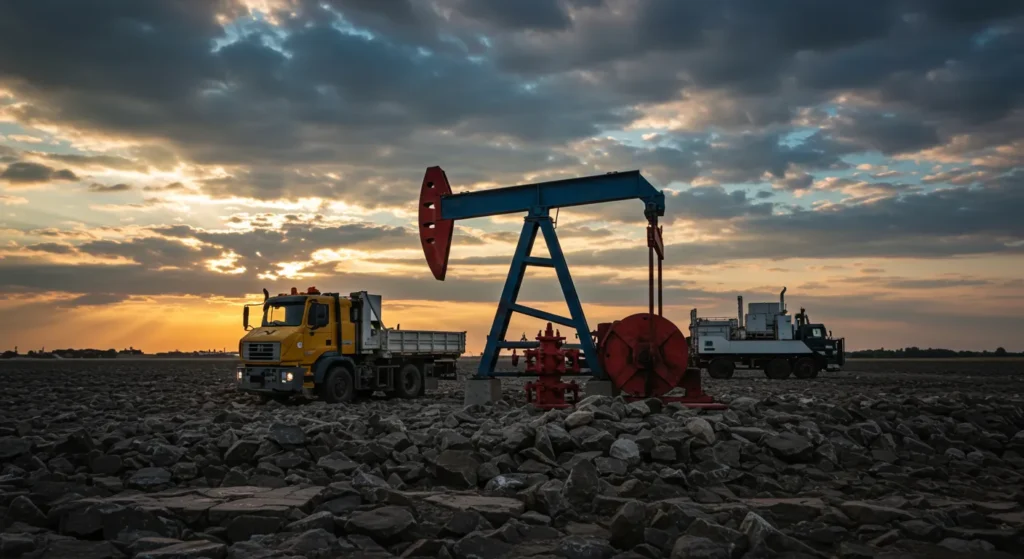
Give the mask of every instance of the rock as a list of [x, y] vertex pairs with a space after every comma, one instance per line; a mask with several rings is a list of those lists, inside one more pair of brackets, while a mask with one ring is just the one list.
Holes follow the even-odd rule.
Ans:
[[116, 455], [99, 455], [91, 460], [90, 467], [93, 472], [100, 475], [115, 475], [122, 469], [122, 459]]
[[638, 445], [633, 440], [620, 438], [616, 440], [611, 446], [609, 453], [611, 457], [621, 460], [630, 466], [637, 466], [641, 461], [641, 455]]
[[306, 443], [306, 436], [302, 429], [296, 425], [289, 425], [281, 423], [275, 423], [269, 428], [268, 438], [279, 445], [284, 448], [293, 448], [301, 446]]
[[578, 410], [568, 415], [564, 421], [565, 428], [569, 430], [588, 425], [594, 421], [594, 413], [589, 410]]
[[360, 466], [340, 452], [334, 452], [330, 454], [322, 457], [317, 462], [317, 466], [323, 469], [330, 475], [347, 474], [356, 470]]
[[562, 490], [563, 497], [570, 503], [577, 506], [592, 505], [600, 489], [600, 479], [596, 467], [588, 461], [580, 461], [572, 468]]
[[45, 514], [26, 496], [21, 495], [14, 498], [10, 503], [4, 517], [6, 525], [12, 524], [16, 521], [37, 527], [47, 527], [50, 523]]
[[697, 536], [695, 537], [706, 538], [727, 547], [730, 552], [737, 549], [742, 549], [746, 546], [747, 540], [745, 534], [724, 526], [719, 525], [699, 517], [691, 523], [686, 531], [686, 535]]
[[610, 543], [620, 549], [630, 549], [644, 542], [644, 532], [646, 516], [646, 511], [643, 505], [638, 501], [630, 501], [623, 505], [612, 519], [609, 527], [611, 534]]
[[842, 503], [839, 508], [845, 514], [851, 519], [858, 523], [865, 524], [883, 525], [894, 521], [913, 520], [915, 516], [903, 510], [870, 503], [861, 501], [851, 501]]
[[274, 533], [281, 527], [283, 523], [281, 518], [259, 516], [244, 515], [233, 518], [226, 527], [226, 538], [231, 542], [248, 541], [253, 535], [262, 534], [270, 534]]
[[440, 484], [458, 488], [476, 488], [478, 483], [477, 472], [480, 464], [470, 451], [452, 450], [446, 450], [438, 456], [435, 466], [437, 480]]
[[984, 540], [966, 540], [955, 538], [944, 538], [938, 545], [947, 549], [960, 553], [965, 554], [986, 553], [994, 551], [996, 549], [994, 545]]
[[477, 533], [473, 533], [463, 538], [454, 544], [452, 548], [455, 559], [496, 559], [507, 556], [513, 548], [513, 546], [503, 541], [487, 537]]
[[22, 438], [10, 436], [0, 437], [0, 460], [4, 461], [8, 461], [31, 452], [32, 446], [30, 441]]
[[558, 541], [558, 555], [567, 559], [609, 559], [616, 555], [616, 550], [612, 546], [600, 539], [586, 536], [569, 536]]
[[412, 539], [410, 531], [417, 527], [417, 522], [410, 512], [404, 508], [393, 506], [387, 506], [369, 511], [354, 513], [345, 524], [346, 532], [369, 536], [379, 543], [383, 544]]
[[216, 543], [204, 540], [197, 540], [176, 544], [145, 552], [136, 555], [135, 559], [196, 559], [200, 558], [217, 559], [222, 559], [226, 557], [227, 553], [227, 546], [220, 543]]
[[171, 472], [163, 468], [155, 467], [149, 467], [138, 470], [129, 478], [128, 483], [129, 487], [145, 491], [150, 491], [162, 488], [170, 484], [172, 480]]
[[900, 529], [906, 535], [914, 539], [932, 542], [939, 541], [942, 536], [942, 531], [941, 527], [919, 519], [903, 521], [899, 523]]
[[178, 447], [161, 444], [154, 446], [150, 458], [152, 465], [158, 467], [170, 467], [176, 464], [186, 453], [185, 449]]
[[651, 452], [651, 457], [654, 461], [667, 463], [676, 462], [676, 451], [672, 446], [664, 445], [657, 445]]
[[739, 412], [752, 413], [756, 411], [759, 403], [756, 399], [748, 397], [739, 397], [732, 400], [729, 404], [729, 409]]
[[30, 557], [36, 559], [121, 559], [127, 556], [110, 542], [102, 541], [87, 541], [68, 538], [49, 538], [37, 544], [37, 548]]
[[525, 505], [517, 499], [471, 495], [449, 494], [428, 496], [424, 501], [457, 511], [467, 511], [477, 513], [481, 515], [494, 525], [500, 525], [512, 518], [517, 518], [525, 512]]
[[335, 531], [335, 523], [334, 514], [328, 510], [317, 512], [291, 523], [287, 525], [286, 530], [290, 532], [304, 532], [319, 529], [332, 533]]
[[671, 555], [671, 559], [730, 559], [731, 555], [729, 550], [724, 545], [705, 538], [688, 535], [684, 535], [677, 539], [672, 548]]
[[814, 455], [814, 446], [806, 438], [791, 432], [784, 432], [778, 435], [770, 437], [765, 441], [765, 445], [778, 457], [783, 460], [790, 463], [800, 463], [813, 461]]
[[707, 446], [713, 445], [716, 439], [714, 430], [708, 421], [702, 418], [692, 418], [685, 424], [684, 431], [700, 443]]
[[444, 540], [428, 539], [421, 539], [412, 543], [401, 555], [402, 558], [413, 557], [437, 557], [442, 550], [447, 550]]
[[224, 456], [224, 462], [229, 466], [239, 466], [248, 464], [254, 459], [256, 454], [260, 447], [260, 442], [251, 440], [239, 440], [230, 447], [226, 452]]
[[79, 429], [66, 436], [54, 446], [54, 452], [58, 454], [75, 455], [87, 453], [95, 448], [95, 443], [89, 433], [83, 429]]
[[621, 476], [626, 474], [628, 470], [628, 467], [626, 462], [617, 458], [612, 458], [600, 457], [595, 459], [594, 465], [599, 474], [604, 475], [614, 475]]
[[454, 536], [460, 538], [477, 531], [493, 530], [493, 526], [480, 514], [472, 511], [458, 511], [448, 520], [443, 529], [443, 534]]
[[519, 520], [527, 524], [542, 526], [547, 526], [551, 524], [551, 517], [539, 513], [535, 511], [527, 511], [520, 516]]
[[28, 553], [36, 549], [35, 539], [29, 534], [12, 534], [4, 533], [0, 535], [0, 557], [9, 558], [16, 558]]
[[321, 529], [312, 529], [282, 543], [278, 549], [287, 554], [314, 559], [331, 559], [341, 556], [343, 549], [338, 540], [333, 534]]
[[135, 556], [141, 553], [168, 547], [174, 545], [185, 543], [175, 538], [155, 537], [143, 537], [135, 540], [128, 546], [128, 550], [131, 555]]

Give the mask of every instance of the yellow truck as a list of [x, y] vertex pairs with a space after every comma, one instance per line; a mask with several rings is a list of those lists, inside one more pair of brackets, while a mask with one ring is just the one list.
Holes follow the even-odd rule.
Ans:
[[[271, 297], [265, 288], [263, 305], [245, 305], [243, 309], [243, 326], [247, 331], [239, 343], [240, 362], [235, 373], [238, 391], [259, 395], [264, 400], [285, 400], [299, 395], [332, 403], [344, 403], [379, 392], [404, 398], [420, 397], [426, 389], [436, 389], [438, 379], [455, 379], [458, 358], [465, 353], [466, 332], [406, 330], [385, 327], [382, 321], [382, 297], [362, 291], [343, 296], [337, 293], [322, 293], [312, 286], [303, 292], [296, 289]], [[250, 325], [250, 307], [255, 307], [262, 312], [258, 325]]]

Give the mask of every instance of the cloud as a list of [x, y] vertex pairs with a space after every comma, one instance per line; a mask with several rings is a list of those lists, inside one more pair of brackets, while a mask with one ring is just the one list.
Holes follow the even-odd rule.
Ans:
[[24, 197], [0, 194], [0, 205], [10, 206], [14, 205], [18, 205], [27, 204], [28, 200]]
[[508, 2], [501, 0], [461, 0], [457, 5], [460, 12], [465, 16], [485, 22], [500, 29], [513, 30], [531, 29], [545, 31], [564, 30], [571, 26], [571, 20], [561, 3], [556, 0], [522, 0], [515, 2]]
[[53, 181], [78, 181], [78, 177], [71, 171], [67, 169], [57, 170], [42, 164], [31, 162], [17, 162], [9, 164], [4, 171], [0, 173], [0, 181], [5, 181], [11, 184], [20, 185], [47, 183]]
[[122, 294], [104, 293], [82, 295], [68, 300], [58, 300], [56, 304], [57, 308], [75, 308], [82, 307], [111, 305], [130, 299], [127, 295]]
[[97, 183], [89, 184], [89, 192], [104, 193], [123, 192], [132, 190], [131, 186], [125, 183], [121, 183], [110, 185], [105, 185]]

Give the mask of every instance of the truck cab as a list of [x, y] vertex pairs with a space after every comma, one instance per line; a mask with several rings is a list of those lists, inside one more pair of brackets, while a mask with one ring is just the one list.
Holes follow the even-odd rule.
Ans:
[[808, 323], [806, 310], [802, 308], [796, 316], [796, 323], [794, 327], [794, 335], [795, 339], [803, 341], [805, 345], [823, 358], [826, 367], [831, 366], [840, 367], [845, 364], [845, 338], [834, 339], [830, 331], [821, 323]]
[[[263, 304], [243, 306], [243, 325], [246, 331], [239, 343], [240, 362], [235, 373], [238, 390], [259, 395], [264, 399], [285, 400], [297, 395], [334, 402], [345, 402], [380, 391], [386, 394], [409, 398], [422, 395], [428, 385], [433, 386], [438, 378], [454, 376], [457, 358], [465, 351], [465, 332], [413, 331], [385, 328], [382, 319], [382, 297], [362, 291], [343, 296], [336, 293], [322, 293], [311, 286], [306, 292], [291, 291], [271, 297], [265, 289]], [[259, 319], [253, 319], [251, 309], [257, 309]]]

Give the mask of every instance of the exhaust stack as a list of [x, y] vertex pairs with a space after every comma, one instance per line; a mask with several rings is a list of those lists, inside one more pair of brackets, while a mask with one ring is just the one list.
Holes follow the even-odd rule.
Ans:
[[743, 303], [743, 299], [742, 295], [737, 296], [738, 312], [737, 316], [738, 318], [738, 327], [741, 329], [745, 328], [744, 320]]
[[784, 286], [780, 294], [780, 311], [783, 315], [784, 314], [786, 313], [786, 308], [785, 303], [784, 296], [786, 292], [787, 288]]

